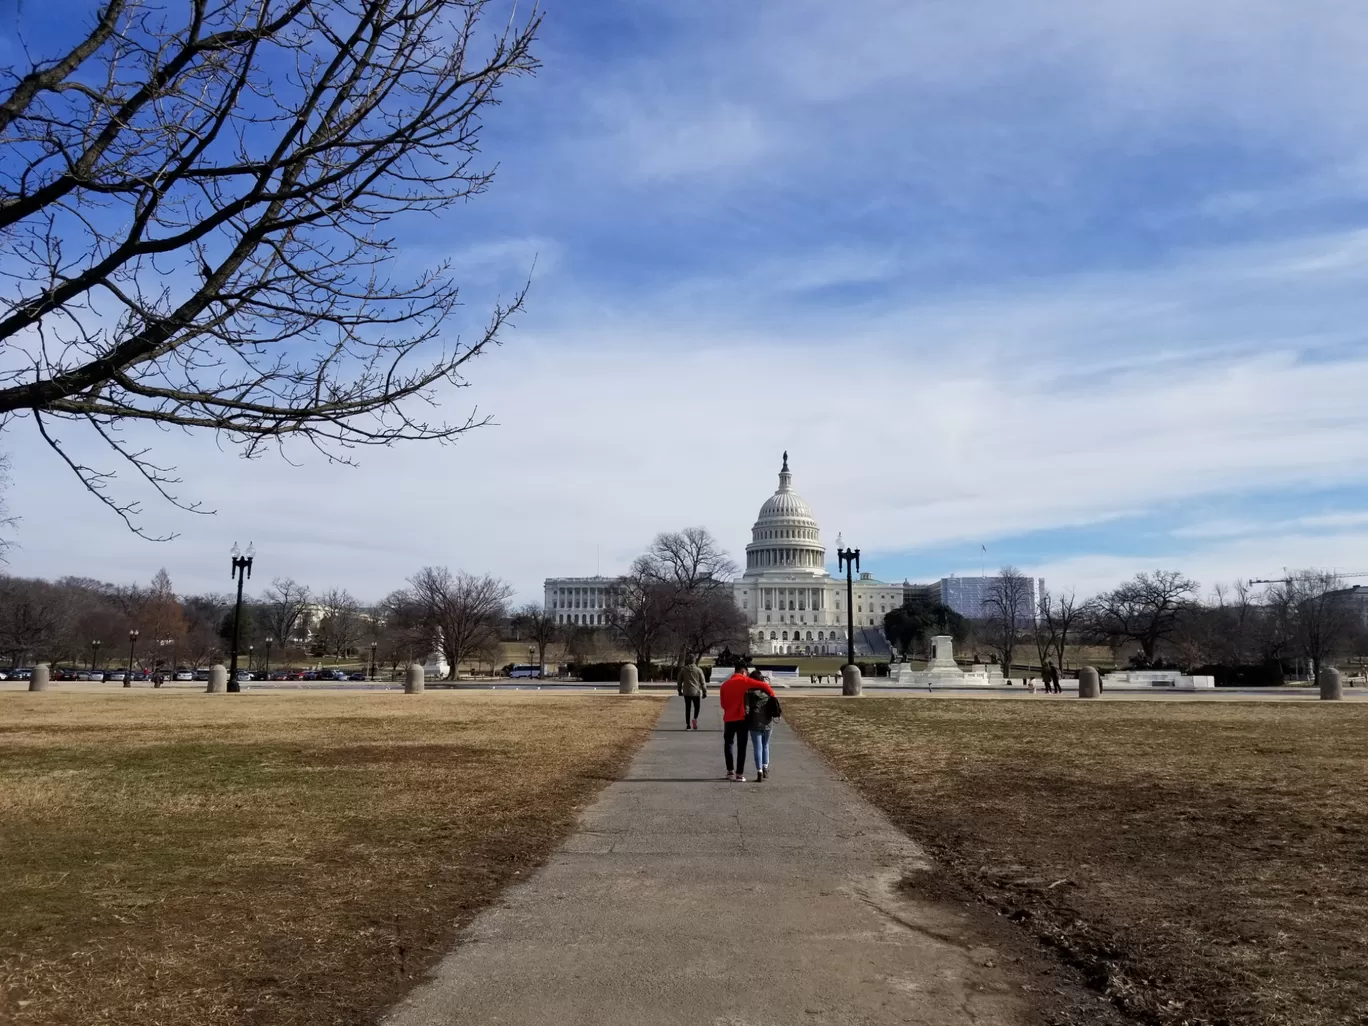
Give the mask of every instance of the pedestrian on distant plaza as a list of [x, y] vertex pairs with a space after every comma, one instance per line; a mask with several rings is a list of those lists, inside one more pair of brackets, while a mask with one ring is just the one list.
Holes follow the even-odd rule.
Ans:
[[[744, 771], [747, 740], [747, 731], [745, 701], [746, 691], [753, 687], [769, 689], [769, 685], [762, 682], [753, 681], [747, 674], [745, 661], [738, 660], [735, 665], [735, 673], [720, 686], [719, 695], [724, 723], [724, 755], [728, 781], [745, 782]], [[733, 745], [735, 745], [735, 760], [733, 756]]]
[[746, 725], [751, 744], [753, 762], [756, 770], [756, 781], [763, 781], [769, 777], [770, 755], [770, 741], [773, 721], [783, 715], [779, 702], [760, 671], [751, 670], [750, 677], [755, 684], [745, 692]]
[[1046, 693], [1060, 693], [1061, 689], [1060, 682], [1060, 674], [1058, 669], [1051, 660], [1047, 665], [1045, 673]]
[[701, 709], [701, 701], [707, 694], [706, 679], [694, 656], [688, 656], [677, 680], [677, 693], [684, 698], [685, 729], [698, 730], [698, 716]]

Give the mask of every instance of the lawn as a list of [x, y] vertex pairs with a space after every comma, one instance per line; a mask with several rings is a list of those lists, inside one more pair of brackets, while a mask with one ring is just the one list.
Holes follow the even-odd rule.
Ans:
[[660, 712], [657, 699], [472, 693], [342, 695], [298, 693], [228, 696], [136, 691], [117, 694], [0, 693], [0, 1022], [20, 1024], [368, 1024], [450, 946], [460, 928], [504, 887], [538, 866], [572, 827], [579, 811], [623, 767]]
[[957, 887], [1019, 922], [1028, 935], [1063, 957], [1138, 1022], [1315, 1025], [1362, 1022], [1368, 991], [1368, 706], [1334, 704], [1162, 702], [1049, 703], [881, 698], [850, 700], [793, 697], [785, 701], [786, 718], [872, 801], [931, 851]]

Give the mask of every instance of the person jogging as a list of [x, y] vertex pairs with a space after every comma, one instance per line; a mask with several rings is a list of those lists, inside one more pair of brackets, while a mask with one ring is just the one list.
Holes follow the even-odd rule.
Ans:
[[750, 740], [757, 781], [768, 780], [770, 761], [770, 742], [773, 720], [780, 717], [782, 713], [778, 700], [758, 669], [749, 674], [753, 683], [745, 693], [746, 725]]
[[[724, 723], [724, 752], [728, 781], [745, 782], [744, 769], [748, 731], [746, 720], [746, 692], [753, 688], [759, 688], [773, 695], [773, 691], [766, 682], [754, 680], [748, 676], [745, 661], [737, 660], [734, 674], [722, 683], [719, 693]], [[736, 748], [735, 762], [733, 758], [733, 741]]]
[[706, 679], [702, 670], [697, 664], [696, 657], [691, 656], [686, 658], [677, 680], [678, 694], [684, 698], [685, 722], [685, 729], [698, 730], [698, 716], [701, 709], [701, 700], [707, 696]]

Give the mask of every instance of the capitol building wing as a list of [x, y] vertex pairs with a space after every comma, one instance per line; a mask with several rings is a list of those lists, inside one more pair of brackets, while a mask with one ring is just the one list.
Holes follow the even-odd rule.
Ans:
[[[844, 655], [846, 651], [846, 581], [829, 574], [819, 526], [809, 505], [794, 490], [785, 452], [777, 490], [761, 506], [745, 551], [745, 572], [732, 583], [735, 602], [749, 621], [751, 653], [758, 655]], [[562, 624], [602, 625], [619, 591], [617, 578], [552, 578], [545, 581], [545, 608]], [[862, 573], [853, 585], [854, 616], [857, 653], [884, 646], [882, 627], [884, 614], [903, 604], [903, 586], [876, 581], [870, 573]]]

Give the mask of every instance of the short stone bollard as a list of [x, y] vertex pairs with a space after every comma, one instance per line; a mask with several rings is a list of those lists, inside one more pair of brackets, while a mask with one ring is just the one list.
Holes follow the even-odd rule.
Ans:
[[1078, 677], [1078, 698], [1098, 698], [1100, 691], [1100, 675], [1096, 667], [1086, 666], [1079, 670]]
[[858, 696], [862, 694], [862, 678], [860, 669], [858, 665], [852, 663], [842, 666], [842, 695], [847, 696]]
[[638, 690], [638, 671], [636, 665], [630, 662], [622, 665], [620, 670], [619, 685], [620, 694], [635, 694]]
[[208, 685], [205, 693], [227, 693], [227, 686], [228, 672], [226, 667], [221, 664], [215, 664], [210, 667]]
[[49, 664], [41, 663], [34, 667], [29, 683], [28, 691], [33, 692], [46, 691], [50, 678], [50, 669]]
[[425, 673], [424, 668], [421, 664], [413, 663], [406, 668], [406, 673], [404, 687], [404, 694], [423, 694], [425, 689]]
[[1343, 700], [1342, 677], [1340, 671], [1333, 667], [1325, 667], [1320, 672], [1318, 679], [1321, 700]]

